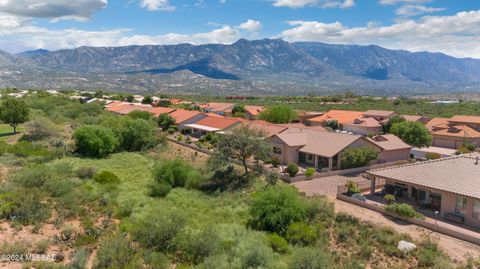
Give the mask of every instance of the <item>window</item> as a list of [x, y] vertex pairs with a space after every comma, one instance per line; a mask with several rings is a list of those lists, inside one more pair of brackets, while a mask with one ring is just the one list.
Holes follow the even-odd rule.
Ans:
[[455, 213], [464, 215], [466, 210], [467, 203], [467, 199], [461, 196], [456, 196]]
[[313, 159], [313, 155], [311, 154], [307, 154], [307, 159], [310, 161], [314, 160]]
[[473, 209], [472, 217], [475, 219], [480, 220], [480, 202], [479, 200], [475, 200], [474, 202]]
[[274, 154], [278, 154], [281, 155], [282, 153], [282, 152], [281, 148], [277, 147], [273, 147], [273, 152]]

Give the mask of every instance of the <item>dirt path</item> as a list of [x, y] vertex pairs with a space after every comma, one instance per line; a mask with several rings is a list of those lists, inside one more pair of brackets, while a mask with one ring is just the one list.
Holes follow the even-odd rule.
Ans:
[[463, 241], [452, 237], [437, 233], [403, 221], [398, 221], [371, 210], [361, 207], [339, 200], [335, 200], [335, 208], [336, 212], [343, 212], [356, 217], [361, 220], [369, 222], [376, 225], [389, 226], [399, 232], [408, 234], [417, 240], [421, 240], [422, 236], [429, 234], [437, 241], [440, 248], [456, 262], [464, 262], [469, 255], [475, 257], [475, 258], [480, 257], [480, 246]]

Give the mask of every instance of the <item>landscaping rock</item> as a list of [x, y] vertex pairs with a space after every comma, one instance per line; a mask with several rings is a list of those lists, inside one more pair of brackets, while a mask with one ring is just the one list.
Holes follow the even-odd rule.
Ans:
[[403, 252], [409, 252], [415, 250], [417, 248], [415, 244], [412, 243], [407, 241], [402, 240], [400, 241], [399, 242], [397, 247], [398, 249], [399, 250]]

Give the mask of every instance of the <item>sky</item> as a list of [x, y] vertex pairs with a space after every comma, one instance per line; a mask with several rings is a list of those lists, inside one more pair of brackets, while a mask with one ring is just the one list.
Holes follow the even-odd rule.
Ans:
[[480, 58], [480, 0], [0, 0], [0, 49], [13, 53], [40, 48], [51, 50], [65, 49], [83, 46], [114, 46], [188, 43], [197, 44], [218, 43], [229, 44], [241, 39], [281, 38], [289, 42], [310, 41], [339, 44], [379, 45], [387, 48], [420, 51], [440, 52], [457, 57]]

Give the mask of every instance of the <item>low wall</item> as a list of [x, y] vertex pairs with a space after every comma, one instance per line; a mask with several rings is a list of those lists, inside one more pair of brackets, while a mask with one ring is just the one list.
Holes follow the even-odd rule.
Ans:
[[337, 194], [337, 199], [360, 206], [380, 213], [392, 217], [403, 220], [412, 224], [446, 235], [475, 244], [480, 245], [480, 237], [462, 233], [456, 230], [451, 229], [437, 225], [433, 223], [418, 219], [402, 217], [390, 212], [386, 211], [383, 206], [378, 205], [364, 201], [357, 200], [342, 194]]
[[283, 180], [289, 183], [292, 183], [301, 181], [327, 177], [339, 175], [346, 175], [357, 174], [365, 172], [368, 170], [371, 170], [385, 168], [387, 167], [399, 165], [398, 161], [394, 162], [391, 162], [361, 167], [341, 170], [337, 170], [328, 172], [316, 172], [313, 176], [309, 178], [305, 176], [302, 175], [298, 176], [292, 178], [287, 175], [281, 175], [282, 180]]

